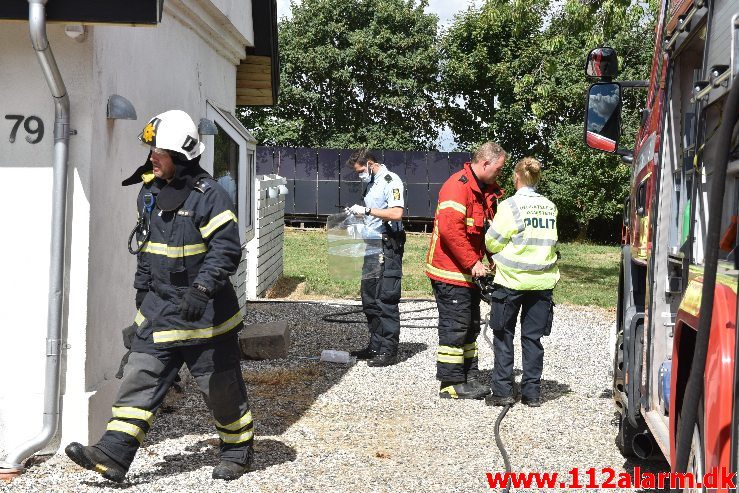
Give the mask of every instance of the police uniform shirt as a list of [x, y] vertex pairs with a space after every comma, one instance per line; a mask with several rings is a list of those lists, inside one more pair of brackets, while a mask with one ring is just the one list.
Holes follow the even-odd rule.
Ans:
[[[393, 207], [399, 207], [404, 208], [404, 189], [403, 184], [398, 175], [388, 170], [385, 165], [380, 164], [380, 168], [374, 176], [366, 191], [364, 198], [365, 207], [376, 209], [385, 209]], [[365, 216], [365, 227], [371, 231], [383, 232], [383, 220], [374, 216]], [[402, 221], [389, 221], [388, 223], [393, 231], [403, 231]]]

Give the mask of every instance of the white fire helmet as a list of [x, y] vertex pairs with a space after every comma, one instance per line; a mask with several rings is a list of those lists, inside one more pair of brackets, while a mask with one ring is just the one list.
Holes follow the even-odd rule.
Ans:
[[147, 145], [180, 153], [184, 155], [189, 161], [204, 153], [205, 145], [200, 141], [196, 125], [186, 112], [179, 110], [170, 110], [151, 118], [138, 137], [140, 141]]

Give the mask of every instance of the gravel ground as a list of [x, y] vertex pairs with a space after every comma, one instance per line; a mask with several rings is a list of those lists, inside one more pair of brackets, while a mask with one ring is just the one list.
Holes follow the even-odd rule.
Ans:
[[[185, 378], [184, 392], [168, 399], [122, 485], [111, 484], [92, 472], [82, 470], [61, 454], [30, 467], [26, 473], [8, 484], [0, 481], [0, 491], [28, 492], [33, 491], [78, 492], [99, 491], [168, 492], [237, 491], [406, 492], [429, 491], [460, 492], [489, 490], [485, 474], [504, 470], [504, 463], [494, 441], [494, 424], [501, 408], [486, 407], [482, 401], [439, 400], [435, 371], [435, 352], [438, 339], [433, 320], [407, 322], [429, 328], [403, 328], [401, 335], [402, 362], [388, 368], [371, 368], [362, 362], [352, 365], [321, 363], [315, 359], [323, 348], [350, 350], [365, 346], [365, 325], [325, 323], [320, 317], [346, 308], [324, 304], [253, 303], [248, 308], [247, 323], [288, 319], [294, 340], [287, 360], [242, 363], [256, 424], [255, 470], [232, 483], [211, 480], [211, 469], [218, 461], [217, 438], [208, 412], [190, 378]], [[580, 468], [580, 483], [587, 483], [586, 469], [611, 467], [617, 472], [632, 472], [635, 466], [655, 472], [667, 469], [662, 461], [636, 463], [622, 459], [613, 441], [617, 430], [610, 391], [608, 340], [615, 315], [602, 310], [558, 305], [551, 337], [544, 338], [545, 352], [541, 408], [533, 409], [518, 404], [511, 409], [500, 429], [515, 472], [556, 471], [565, 476], [574, 467]], [[431, 307], [429, 312], [406, 314], [402, 319], [435, 314], [433, 302], [403, 303], [402, 312]], [[480, 337], [480, 365], [486, 377], [492, 365], [492, 351]], [[516, 340], [516, 375], [520, 379], [520, 348]]]

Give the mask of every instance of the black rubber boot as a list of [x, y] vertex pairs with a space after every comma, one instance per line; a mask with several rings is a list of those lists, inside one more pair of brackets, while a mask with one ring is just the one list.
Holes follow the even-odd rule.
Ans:
[[97, 448], [93, 446], [85, 446], [76, 442], [72, 442], [64, 449], [67, 456], [78, 465], [86, 469], [99, 473], [106, 479], [119, 483], [123, 481], [126, 474], [128, 471], [119, 465]]
[[475, 371], [468, 374], [467, 377], [467, 382], [471, 387], [479, 390], [479, 391], [485, 393], [482, 395], [486, 396], [491, 393], [490, 387], [481, 382], [479, 378], [479, 372]]
[[486, 387], [482, 388], [477, 388], [466, 382], [441, 382], [439, 394], [439, 398], [462, 399], [469, 399], [478, 400], [484, 398], [490, 390]]
[[244, 465], [225, 460], [221, 460], [219, 464], [215, 466], [212, 472], [212, 478], [229, 481], [237, 479], [249, 470], [249, 465]]
[[370, 345], [369, 345], [363, 349], [350, 352], [350, 355], [355, 357], [359, 360], [371, 360], [377, 353], [371, 349]]
[[506, 406], [515, 404], [515, 398], [512, 396], [497, 396], [492, 394], [485, 397], [485, 401], [486, 405], [491, 406]]
[[372, 359], [368, 361], [367, 365], [371, 367], [382, 367], [394, 365], [397, 361], [397, 353], [377, 353]]
[[541, 401], [539, 396], [530, 398], [525, 396], [522, 396], [521, 401], [521, 403], [530, 407], [540, 407], [541, 405]]

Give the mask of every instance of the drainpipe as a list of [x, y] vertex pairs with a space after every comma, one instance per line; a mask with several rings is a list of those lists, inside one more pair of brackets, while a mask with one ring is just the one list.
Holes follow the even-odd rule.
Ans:
[[0, 463], [0, 470], [10, 474], [23, 472], [23, 461], [47, 445], [57, 432], [60, 413], [60, 360], [63, 343], [62, 332], [63, 282], [65, 251], [65, 230], [67, 171], [70, 131], [70, 104], [66, 89], [47, 38], [45, 6], [48, 0], [28, 0], [29, 10], [30, 38], [54, 101], [55, 110], [53, 168], [52, 223], [46, 353], [43, 427], [37, 436], [22, 444], [8, 454], [4, 462]]

